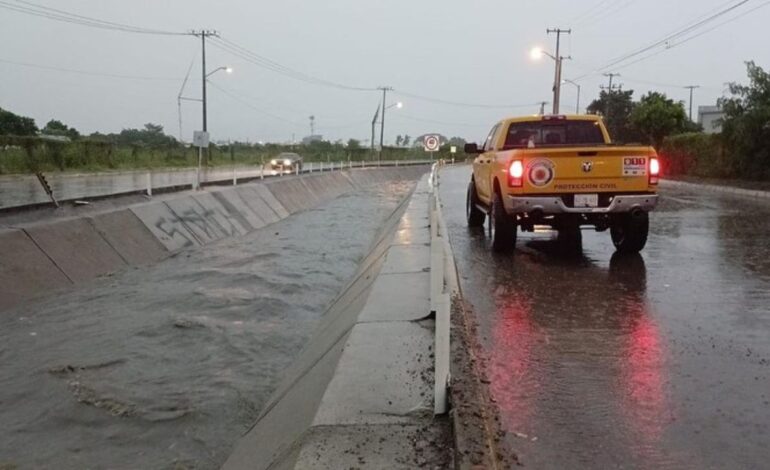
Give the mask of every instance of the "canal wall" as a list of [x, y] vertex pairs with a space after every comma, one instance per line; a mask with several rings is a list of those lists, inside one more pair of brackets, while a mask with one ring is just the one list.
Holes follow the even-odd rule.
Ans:
[[41, 293], [78, 284], [130, 267], [139, 267], [157, 262], [181, 250], [203, 246], [225, 238], [239, 236], [283, 219], [294, 213], [312, 208], [339, 195], [367, 187], [372, 184], [396, 180], [417, 180], [430, 169], [426, 166], [360, 169], [278, 178], [233, 187], [217, 188], [166, 195], [141, 203], [84, 216], [57, 218], [31, 223], [10, 224], [0, 228], [0, 312]]
[[[239, 442], [222, 469], [232, 470], [378, 468], [448, 468], [451, 460], [451, 432], [448, 420], [435, 417], [434, 387], [439, 333], [440, 316], [432, 304], [434, 300], [431, 285], [436, 275], [443, 281], [443, 269], [432, 261], [433, 248], [444, 248], [431, 237], [437, 225], [431, 214], [429, 176], [424, 175], [410, 198], [391, 216], [369, 254], [362, 262], [354, 278], [327, 310], [320, 325], [296, 360], [285, 372], [284, 377], [252, 427]], [[371, 178], [373, 174], [362, 174], [356, 178]], [[445, 337], [448, 342], [448, 323]]]

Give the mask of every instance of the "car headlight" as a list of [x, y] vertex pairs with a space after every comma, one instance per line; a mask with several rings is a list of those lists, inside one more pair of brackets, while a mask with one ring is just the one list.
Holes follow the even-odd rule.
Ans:
[[273, 159], [274, 160], [271, 160], [270, 164], [273, 165], [277, 165], [278, 161], [277, 163], [277, 160]]
[[290, 166], [292, 164], [291, 160], [287, 159], [286, 158], [283, 162], [284, 165], [286, 166]]

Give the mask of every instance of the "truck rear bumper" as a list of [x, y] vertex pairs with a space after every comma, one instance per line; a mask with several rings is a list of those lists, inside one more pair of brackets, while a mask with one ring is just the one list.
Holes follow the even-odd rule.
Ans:
[[650, 212], [657, 206], [658, 198], [657, 194], [618, 195], [614, 197], [608, 207], [591, 208], [587, 207], [572, 208], [567, 206], [559, 196], [540, 196], [536, 197], [524, 196], [507, 196], [504, 201], [506, 211], [511, 214], [518, 214], [539, 212], [546, 215], [553, 214], [599, 214], [624, 213], [639, 210]]

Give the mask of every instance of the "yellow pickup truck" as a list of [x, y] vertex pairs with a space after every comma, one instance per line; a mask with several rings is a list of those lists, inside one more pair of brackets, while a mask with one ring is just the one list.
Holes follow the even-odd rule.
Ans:
[[647, 240], [649, 227], [649, 212], [656, 207], [658, 199], [656, 192], [661, 169], [658, 157], [653, 147], [614, 145], [600, 117], [588, 115], [553, 115], [511, 118], [501, 121], [494, 126], [482, 147], [475, 144], [466, 144], [465, 152], [474, 156], [473, 173], [467, 192], [467, 222], [470, 227], [481, 227], [489, 215], [492, 249], [499, 252], [511, 252], [515, 246], [518, 226], [524, 231], [534, 231], [536, 226], [549, 226], [558, 231], [558, 240], [570, 246], [580, 246], [582, 242], [581, 227], [590, 226], [601, 232], [609, 229], [616, 249], [621, 252], [634, 253], [643, 250]]

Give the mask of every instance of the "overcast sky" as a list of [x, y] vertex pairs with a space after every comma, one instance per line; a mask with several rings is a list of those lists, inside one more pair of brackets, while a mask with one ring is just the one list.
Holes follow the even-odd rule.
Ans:
[[[143, 27], [182, 32], [202, 28], [216, 29], [225, 39], [290, 68], [318, 78], [356, 87], [373, 88], [384, 85], [396, 88], [388, 102], [404, 101], [404, 108], [387, 112], [386, 141], [392, 142], [398, 134], [418, 135], [432, 131], [479, 141], [495, 121], [504, 116], [538, 112], [537, 101], [552, 101], [553, 60], [531, 61], [529, 51], [536, 45], [553, 52], [556, 36], [546, 34], [547, 27], [573, 28], [572, 36], [564, 36], [562, 53], [574, 59], [565, 63], [564, 77], [581, 78], [583, 107], [596, 97], [606, 78], [593, 72], [627, 53], [637, 50], [738, 1], [712, 0], [300, 0], [265, 1], [240, 0], [28, 0], [38, 4], [104, 20]], [[149, 122], [162, 124], [168, 133], [179, 136], [177, 96], [191, 61], [196, 61], [185, 96], [200, 97], [200, 39], [184, 36], [156, 36], [95, 29], [2, 9], [2, 4], [17, 4], [17, 0], [0, 1], [0, 107], [34, 118], [40, 127], [53, 117], [86, 132], [115, 132]], [[259, 67], [213, 46], [208, 48], [208, 69], [229, 65], [235, 69], [231, 76], [220, 72], [212, 76], [209, 91], [209, 129], [214, 140], [286, 141], [309, 134], [309, 115], [316, 116], [317, 132], [330, 139], [369, 139], [372, 117], [382, 96], [377, 91], [349, 91], [303, 82]], [[766, 69], [770, 64], [766, 27], [770, 20], [770, 6], [747, 12], [770, 1], [750, 0], [736, 10], [684, 36], [644, 53], [604, 71], [622, 73], [616, 81], [635, 91], [635, 97], [655, 88], [680, 101], [689, 98], [685, 85], [702, 85], [695, 95], [695, 106], [712, 104], [724, 93], [726, 81], [746, 81], [744, 61], [753, 60]], [[184, 139], [201, 126], [200, 103], [184, 102], [182, 111]], [[457, 102], [512, 106], [506, 109], [452, 106], [397, 94], [398, 90], [411, 94]], [[562, 112], [575, 111], [576, 88], [568, 84], [562, 94]], [[86, 72], [79, 73], [26, 66], [19, 63]], [[678, 46], [678, 41], [703, 32], [700, 36]], [[716, 26], [740, 15], [745, 15], [711, 31]], [[626, 65], [653, 53], [648, 59]]]

